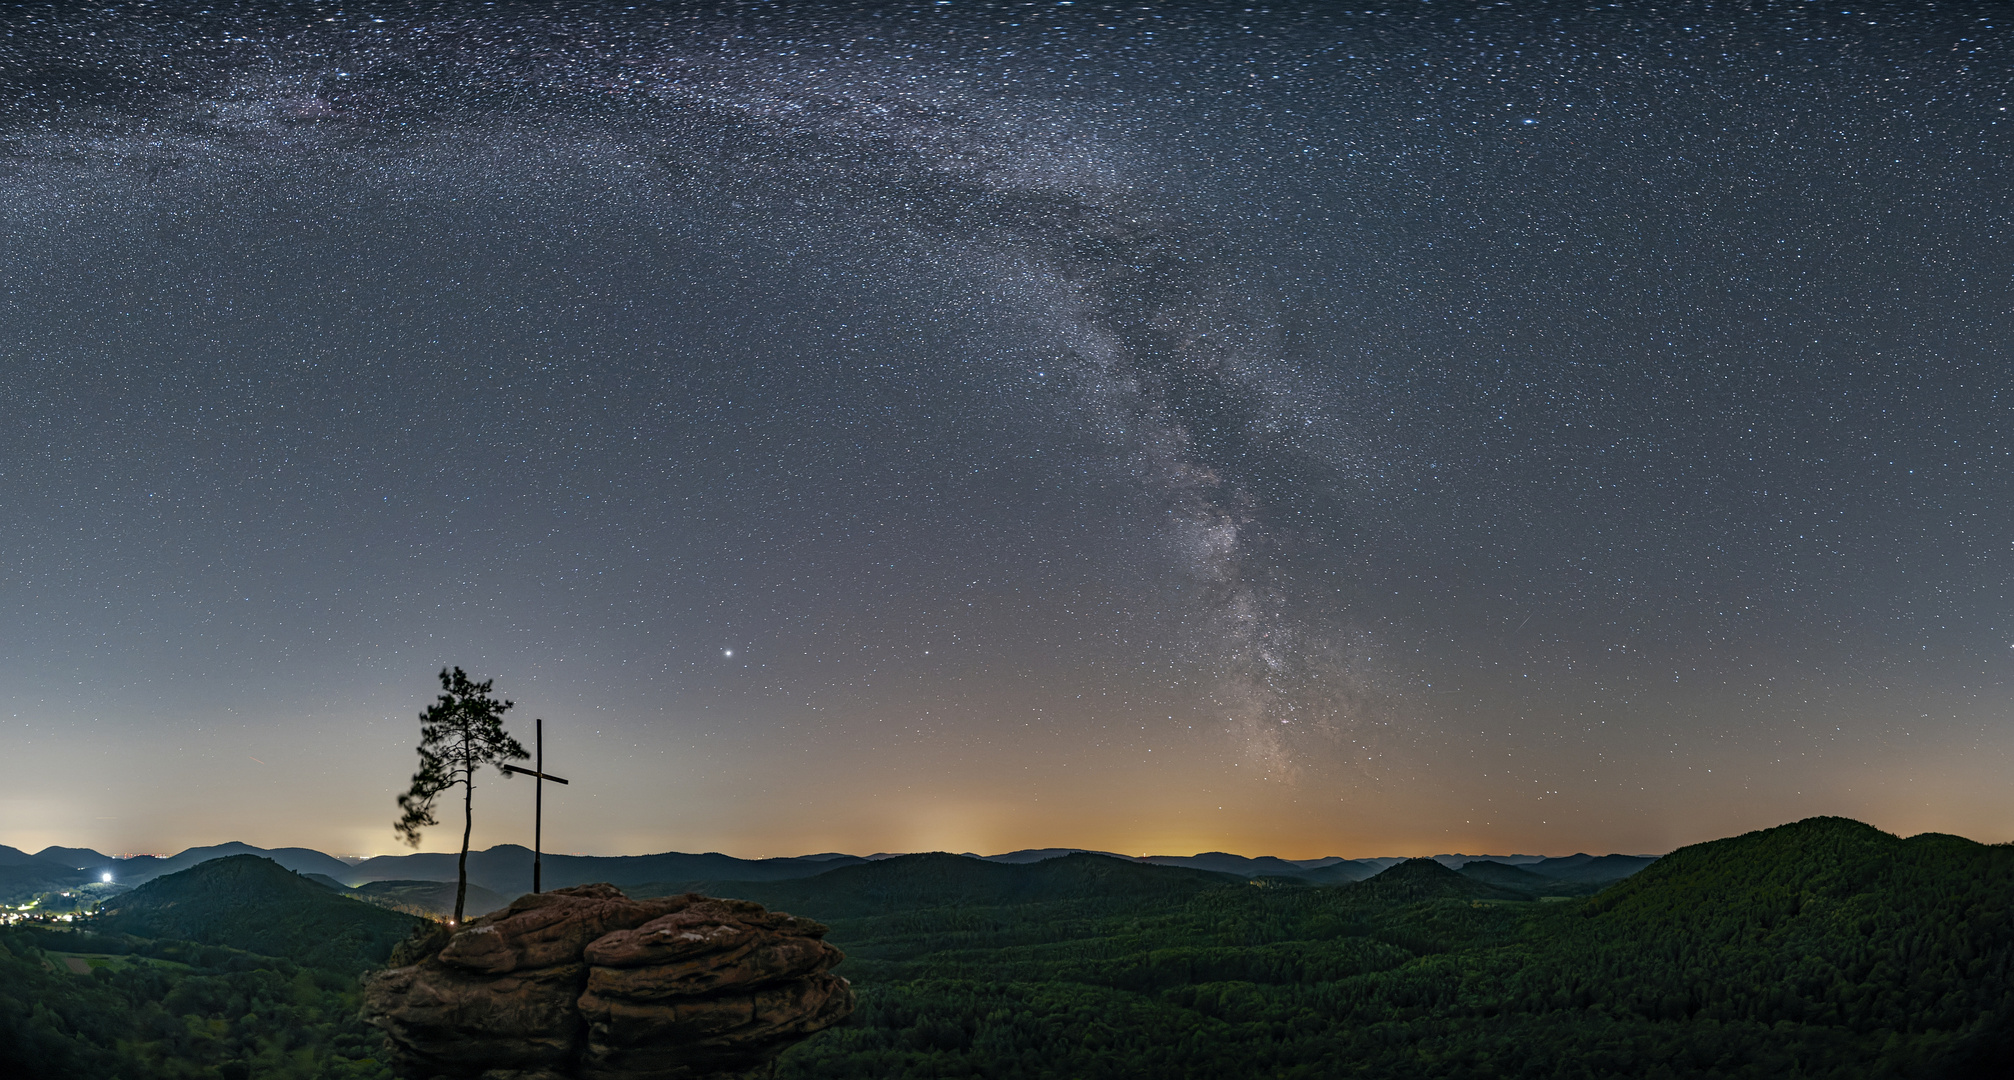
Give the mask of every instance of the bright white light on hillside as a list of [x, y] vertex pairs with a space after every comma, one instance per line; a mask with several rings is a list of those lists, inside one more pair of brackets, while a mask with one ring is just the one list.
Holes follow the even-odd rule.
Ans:
[[113, 879], [113, 875], [109, 872], [107, 872], [102, 875], [102, 881], [105, 883], [111, 883]]

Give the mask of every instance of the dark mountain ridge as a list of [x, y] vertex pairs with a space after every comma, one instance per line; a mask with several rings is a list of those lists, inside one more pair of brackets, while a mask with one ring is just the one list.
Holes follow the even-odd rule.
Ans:
[[34, 857], [76, 869], [87, 870], [92, 867], [104, 865], [117, 861], [106, 855], [91, 849], [49, 846], [36, 853]]
[[1597, 891], [1599, 887], [1585, 882], [1571, 881], [1535, 873], [1524, 867], [1508, 865], [1490, 860], [1477, 860], [1464, 863], [1457, 872], [1463, 876], [1499, 887], [1511, 889], [1535, 896], [1573, 896], [1584, 895]]
[[1418, 858], [1397, 864], [1368, 879], [1350, 886], [1348, 893], [1353, 900], [1402, 904], [1431, 900], [1447, 899], [1524, 901], [1532, 899], [1532, 894], [1523, 890], [1507, 888], [1460, 873], [1431, 858]]
[[[138, 885], [207, 861], [237, 855], [257, 855], [300, 873], [321, 875], [351, 887], [374, 881], [454, 881], [458, 854], [433, 852], [377, 857], [352, 865], [315, 850], [296, 847], [266, 850], [239, 841], [187, 849], [168, 858], [146, 855], [114, 860], [90, 849], [50, 847], [35, 855], [0, 846], [0, 890], [27, 896], [100, 880], [108, 872], [119, 885]], [[625, 888], [648, 884], [685, 881], [765, 882], [812, 877], [838, 867], [905, 857], [883, 854], [867, 858], [837, 853], [750, 860], [716, 853], [666, 853], [634, 856], [542, 855], [542, 882], [548, 889], [603, 881]], [[965, 858], [1003, 864], [1031, 864], [1083, 853], [1135, 863], [1229, 873], [1246, 878], [1292, 879], [1312, 884], [1340, 884], [1367, 879], [1405, 860], [1393, 858], [1288, 860], [1270, 856], [1248, 857], [1222, 852], [1204, 852], [1189, 856], [1133, 856], [1066, 848], [1044, 848]], [[508, 843], [468, 853], [469, 881], [501, 896], [515, 896], [531, 890], [531, 850]], [[1578, 856], [1525, 864], [1525, 869], [1566, 879], [1599, 884], [1623, 877], [1651, 861], [1643, 856]], [[1434, 856], [1444, 862], [1471, 857]]]
[[[546, 890], [603, 881], [624, 888], [648, 882], [691, 879], [782, 880], [816, 875], [841, 864], [855, 864], [867, 861], [854, 856], [832, 855], [746, 860], [718, 853], [689, 854], [676, 852], [635, 856], [576, 856], [545, 853], [541, 856], [541, 883]], [[515, 896], [531, 890], [532, 850], [518, 845], [500, 845], [468, 853], [468, 879], [500, 895]], [[418, 853], [400, 856], [382, 856], [364, 861], [336, 876], [355, 885], [378, 880], [456, 880], [457, 853]]]
[[1525, 865], [1521, 868], [1538, 874], [1563, 880], [1595, 884], [1605, 884], [1627, 878], [1659, 860], [1657, 856], [1612, 854], [1598, 857], [1582, 855], [1571, 856], [1563, 859], [1549, 859]]
[[1039, 862], [1012, 864], [946, 853], [908, 855], [842, 867], [812, 877], [770, 882], [722, 881], [665, 882], [639, 888], [637, 895], [698, 891], [756, 901], [774, 908], [823, 920], [868, 917], [915, 909], [1002, 906], [1076, 900], [1126, 901], [1180, 896], [1246, 880], [1242, 877], [1180, 867], [1153, 866], [1121, 858], [1080, 852]]
[[[1005, 863], [974, 856], [943, 853], [900, 856], [842, 867], [811, 877], [769, 882], [690, 880], [650, 883], [631, 890], [640, 895], [695, 891], [750, 900], [822, 920], [869, 918], [898, 912], [946, 908], [1000, 907], [1076, 900], [1169, 902], [1228, 885], [1270, 884], [1307, 887], [1305, 877], [1259, 876], [1165, 865], [1108, 855], [1076, 852], [1069, 855], [1025, 863]], [[1541, 895], [1572, 894], [1585, 888], [1528, 873], [1514, 886], [1456, 872], [1431, 859], [1406, 860], [1365, 879], [1336, 882], [1353, 902], [1398, 905], [1446, 899], [1530, 901]]]
[[1365, 879], [1379, 872], [1380, 868], [1373, 864], [1336, 858], [1299, 862], [1270, 856], [1248, 857], [1222, 852], [1205, 852], [1190, 856], [1145, 856], [1131, 861], [1157, 865], [1183, 867], [1237, 875], [1249, 878], [1264, 877], [1297, 878], [1318, 884], [1332, 884]]
[[111, 874], [114, 882], [126, 885], [137, 885], [214, 860], [244, 855], [266, 858], [289, 870], [304, 873], [317, 873], [342, 881], [347, 881], [348, 865], [333, 857], [312, 849], [297, 847], [266, 849], [239, 842], [188, 848], [172, 856], [139, 855], [124, 859], [112, 858], [89, 849], [50, 847], [41, 853], [47, 862], [56, 862], [85, 874], [87, 880], [101, 880], [104, 874]]
[[28, 866], [33, 867], [50, 866], [65, 869], [76, 869], [57, 862], [52, 862], [43, 858], [6, 845], [0, 845], [0, 867]]
[[91, 875], [58, 861], [29, 854], [13, 847], [0, 845], [0, 903], [14, 903], [28, 900], [41, 893], [64, 891], [97, 879]]

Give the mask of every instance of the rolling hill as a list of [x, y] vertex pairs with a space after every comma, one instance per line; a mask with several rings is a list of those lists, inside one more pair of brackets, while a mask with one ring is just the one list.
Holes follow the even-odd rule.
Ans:
[[970, 856], [936, 853], [901, 856], [838, 868], [813, 877], [771, 882], [721, 881], [666, 882], [637, 888], [636, 895], [699, 891], [745, 899], [820, 920], [866, 917], [916, 909], [990, 907], [1088, 899], [1126, 902], [1150, 899], [1175, 899], [1244, 879], [1208, 871], [1148, 865], [1110, 856], [1079, 853], [1027, 864], [998, 863]]
[[[457, 886], [455, 882], [394, 880], [369, 882], [343, 891], [345, 895], [390, 909], [444, 918], [453, 915]], [[464, 900], [464, 918], [473, 918], [507, 906], [509, 899], [470, 882]]]
[[109, 902], [96, 924], [100, 930], [223, 945], [335, 970], [361, 971], [381, 962], [421, 919], [339, 895], [270, 860], [247, 854], [201, 862], [190, 869], [156, 878]]
[[1137, 860], [1165, 866], [1179, 866], [1235, 874], [1246, 877], [1295, 878], [1317, 884], [1337, 884], [1366, 879], [1379, 873], [1382, 867], [1368, 862], [1339, 859], [1312, 860], [1315, 865], [1267, 856], [1251, 858], [1219, 852], [1209, 852], [1183, 858], [1155, 856]]
[[[750, 860], [714, 853], [669, 853], [635, 856], [581, 856], [547, 854], [542, 855], [541, 883], [547, 890], [594, 882], [607, 882], [625, 888], [649, 882], [695, 880], [770, 881], [812, 876], [836, 867], [867, 862], [855, 856], [827, 855]], [[518, 845], [500, 845], [468, 853], [468, 880], [501, 895], [516, 896], [531, 890], [532, 850]], [[456, 880], [457, 853], [417, 853], [409, 855], [376, 857], [332, 875], [353, 883], [387, 880]]]
[[1531, 900], [1530, 892], [1504, 887], [1460, 873], [1431, 858], [1419, 858], [1397, 864], [1371, 878], [1347, 887], [1343, 892], [1354, 902], [1392, 905], [1409, 904], [1432, 900]]
[[1565, 880], [1536, 873], [1522, 867], [1508, 865], [1490, 860], [1476, 860], [1464, 864], [1457, 872], [1464, 876], [1496, 886], [1515, 890], [1535, 897], [1552, 896], [1579, 896], [1598, 891], [1598, 886], [1583, 882]]
[[30, 854], [8, 846], [0, 845], [0, 903], [20, 903], [46, 892], [56, 892], [80, 886], [95, 879], [89, 874], [68, 866], [61, 861]]
[[1582, 853], [1561, 858], [1552, 858], [1524, 864], [1521, 868], [1547, 877], [1590, 884], [1605, 885], [1634, 875], [1657, 861], [1657, 857], [1615, 854], [1596, 857]]
[[[349, 865], [319, 851], [297, 847], [263, 849], [239, 842], [186, 849], [169, 858], [157, 860], [146, 866], [147, 880], [185, 870], [204, 862], [236, 856], [249, 855], [267, 859], [288, 870], [304, 873], [319, 873], [343, 881], [350, 870]], [[122, 879], [133, 884], [140, 884], [129, 871]]]
[[6, 845], [0, 845], [0, 867], [58, 865], [40, 857]]
[[[50, 847], [33, 855], [0, 845], [0, 900], [66, 888], [110, 875], [117, 885], [136, 885], [215, 859], [247, 854], [269, 858], [288, 869], [326, 877], [348, 887], [375, 881], [455, 881], [457, 854], [432, 852], [377, 857], [352, 865], [318, 851], [298, 847], [265, 849], [238, 842], [190, 848], [169, 857], [142, 855], [116, 860], [91, 849]], [[714, 852], [696, 854], [671, 852], [636, 856], [587, 856], [544, 854], [542, 879], [548, 889], [601, 881], [627, 888], [648, 884], [702, 881], [765, 882], [809, 878], [840, 867], [899, 858], [893, 855], [859, 856], [831, 853], [784, 858], [743, 859]], [[1297, 860], [1207, 852], [1186, 856], [1156, 855], [1134, 857], [1072, 848], [1042, 848], [966, 858], [1018, 866], [1082, 853], [1143, 864], [1226, 873], [1246, 878], [1292, 879], [1313, 884], [1340, 884], [1367, 879], [1405, 860], [1391, 857], [1356, 859], [1333, 857]], [[504, 897], [530, 891], [531, 851], [508, 843], [469, 853], [469, 881]], [[1624, 877], [1652, 861], [1649, 857], [1579, 855], [1559, 859], [1507, 856], [1536, 873], [1599, 885]], [[1450, 867], [1478, 860], [1475, 856], [1434, 856]]]
[[84, 848], [69, 848], [50, 846], [35, 853], [36, 858], [55, 863], [75, 869], [87, 870], [93, 867], [105, 865], [118, 861], [95, 850]]
[[287, 869], [304, 873], [318, 873], [339, 880], [348, 880], [349, 865], [317, 850], [297, 847], [264, 849], [240, 842], [229, 842], [223, 844], [193, 847], [168, 857], [138, 855], [123, 859], [109, 857], [90, 849], [49, 847], [35, 857], [47, 863], [58, 864], [73, 872], [81, 871], [87, 880], [99, 880], [108, 872], [118, 884], [140, 885], [167, 874], [179, 872], [209, 861], [241, 855], [251, 855], [269, 859]]
[[850, 957], [842, 970], [871, 1004], [851, 1024], [793, 1052], [782, 1073], [793, 1080], [955, 1075], [1090, 1075], [1219, 1078], [1496, 1076], [1917, 1078], [1996, 1080], [2014, 1072], [2014, 847], [1932, 835], [1904, 840], [1843, 819], [1815, 819], [1679, 850], [1590, 898], [1537, 904], [1526, 890], [1562, 885], [1522, 867], [1468, 863], [1461, 874], [1431, 859], [1409, 860], [1363, 883], [1323, 888], [1239, 881], [1111, 911], [1036, 902], [986, 910], [892, 906], [815, 909], [820, 879], [786, 883], [803, 912], [833, 921], [831, 937]]
[[1198, 869], [1250, 878], [1294, 878], [1316, 884], [1336, 884], [1365, 879], [1402, 859], [1356, 860], [1333, 857], [1305, 860], [1291, 860], [1268, 856], [1250, 857], [1221, 852], [1204, 852], [1189, 856], [1149, 855], [1135, 857], [1094, 850], [1069, 848], [1021, 849], [992, 856], [965, 855], [991, 862], [1026, 864], [1077, 854], [1090, 854], [1153, 865]]
[[[1336, 1062], [1365, 1077], [1482, 1076], [1918, 1077], [1969, 1080], [2014, 1074], [2014, 848], [1931, 834], [1903, 839], [1846, 819], [1820, 818], [1681, 849], [1590, 897], [1540, 904], [1533, 897], [1596, 888], [1490, 860], [1469, 860], [1457, 871], [1433, 859], [1403, 860], [1364, 882], [1322, 887], [1081, 852], [1017, 863], [937, 853], [847, 862], [807, 878], [630, 886], [631, 895], [703, 887], [827, 922], [863, 1003], [852, 1022], [794, 1050], [780, 1063], [783, 1080], [862, 1080], [893, 1076], [987, 1075], [1242, 1078], [1337, 1075]], [[381, 956], [413, 921], [345, 898], [268, 861], [239, 855], [158, 879], [121, 898], [103, 928], [187, 938], [356, 970], [359, 956]], [[96, 979], [35, 984], [34, 1001], [75, 985], [109, 993], [128, 985]], [[1554, 869], [1599, 874], [1635, 866], [1581, 855]], [[379, 887], [449, 894], [453, 885], [414, 880]], [[201, 949], [157, 940], [149, 948]]]

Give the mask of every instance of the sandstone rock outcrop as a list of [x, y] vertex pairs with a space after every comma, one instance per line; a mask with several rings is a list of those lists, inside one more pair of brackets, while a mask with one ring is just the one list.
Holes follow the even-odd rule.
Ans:
[[632, 900], [610, 885], [591, 885], [522, 897], [507, 908], [471, 922], [429, 957], [373, 974], [365, 982], [364, 1019], [386, 1030], [395, 1071], [400, 1077], [511, 1080], [619, 1080], [727, 1078], [761, 1074], [783, 1049], [847, 1017], [854, 998], [845, 980], [829, 972], [844, 956], [822, 939], [825, 927], [746, 902], [693, 895]]

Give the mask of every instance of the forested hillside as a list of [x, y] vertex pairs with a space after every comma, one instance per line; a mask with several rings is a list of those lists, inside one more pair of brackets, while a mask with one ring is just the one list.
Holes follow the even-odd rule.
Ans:
[[[1849, 820], [1816, 819], [1681, 850], [1591, 897], [1558, 897], [1562, 882], [1498, 864], [1400, 863], [1361, 883], [1320, 887], [1079, 854], [1019, 866], [938, 854], [843, 866], [819, 877], [717, 888], [829, 923], [861, 1001], [852, 1021], [793, 1050], [781, 1061], [782, 1078], [1426, 1078], [2002, 1078], [2014, 1073], [2014, 848], [1933, 835], [1903, 840]], [[0, 932], [0, 1076], [384, 1079], [376, 1034], [355, 1021], [354, 975], [417, 921], [343, 898], [263, 859], [213, 861], [132, 892], [98, 929], [145, 930], [150, 936], [41, 929]]]
[[[451, 882], [389, 880], [370, 882], [360, 886], [340, 890], [347, 896], [394, 910], [436, 918], [446, 918], [452, 915], [456, 903], [457, 883]], [[465, 917], [474, 918], [505, 906], [510, 900], [471, 882], [463, 898]]]
[[378, 964], [423, 920], [343, 897], [261, 856], [242, 855], [200, 863], [116, 898], [117, 911], [94, 919], [89, 929], [26, 927], [0, 932], [0, 1076], [36, 1080], [93, 1076], [140, 1080], [151, 1077], [226, 1080], [389, 1080], [390, 1073], [375, 1060], [381, 1036], [357, 1020], [356, 974]]
[[152, 1080], [391, 1080], [390, 1071], [378, 1061], [382, 1034], [360, 1022], [354, 963], [335, 968], [258, 955], [225, 946], [38, 927], [0, 930], [0, 1076], [13, 1080], [70, 1080], [81, 1077]]
[[96, 879], [59, 861], [26, 853], [6, 845], [0, 845], [0, 903], [13, 903], [27, 901], [41, 893], [66, 890]]
[[99, 931], [229, 946], [352, 974], [382, 963], [393, 947], [423, 921], [416, 917], [342, 896], [260, 856], [241, 855], [200, 863], [190, 869], [156, 879], [109, 902], [94, 924]]
[[1204, 870], [1147, 865], [1104, 855], [1077, 853], [1030, 864], [1003, 864], [967, 856], [928, 852], [839, 868], [814, 877], [784, 881], [685, 881], [638, 886], [634, 895], [659, 895], [688, 891], [753, 899], [775, 909], [822, 911], [825, 918], [861, 917], [890, 912], [940, 908], [997, 907], [1076, 900], [1101, 904], [1164, 903], [1199, 891], [1244, 881], [1236, 876]]
[[1359, 884], [1332, 888], [1241, 884], [1099, 907], [1068, 899], [1012, 905], [953, 905], [851, 917], [807, 894], [800, 914], [828, 920], [863, 1001], [853, 1024], [794, 1050], [784, 1061], [785, 1077], [1612, 1077], [2001, 1077], [2013, 1074], [2014, 849], [1934, 835], [1904, 841], [1852, 821], [1817, 819], [1682, 850], [1591, 899], [1543, 901], [1416, 859]]

